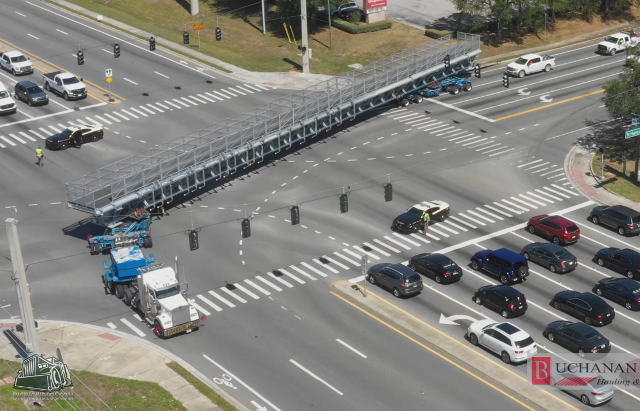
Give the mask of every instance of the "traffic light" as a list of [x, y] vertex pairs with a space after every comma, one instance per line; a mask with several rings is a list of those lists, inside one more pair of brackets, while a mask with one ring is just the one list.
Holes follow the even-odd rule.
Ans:
[[220, 27], [216, 27], [215, 31], [216, 41], [220, 41], [222, 38], [222, 31]]
[[155, 37], [154, 36], [150, 36], [152, 37], [149, 37], [149, 47], [150, 51], [154, 51], [156, 47]]
[[83, 65], [84, 63], [84, 54], [82, 50], [78, 50], [76, 54], [77, 58], [77, 61], [78, 65]]
[[346, 193], [344, 193], [340, 195], [340, 211], [341, 213], [345, 213], [348, 212], [348, 197]]
[[183, 44], [188, 45], [189, 43], [189, 32], [187, 31], [183, 31]]
[[393, 201], [392, 200], [392, 184], [390, 183], [388, 183], [384, 185], [384, 194], [385, 202]]
[[246, 238], [250, 237], [251, 234], [250, 221], [248, 218], [244, 218], [241, 223], [242, 238]]
[[113, 52], [114, 58], [119, 58], [120, 56], [120, 45], [118, 43], [114, 43], [113, 48]]
[[504, 87], [509, 88], [509, 77], [507, 73], [503, 73], [502, 79]]
[[481, 71], [479, 63], [474, 66], [474, 74], [476, 78], [481, 78]]
[[292, 206], [290, 210], [291, 214], [291, 223], [292, 225], [296, 225], [300, 223], [300, 219], [299, 208], [298, 206]]
[[192, 251], [196, 250], [199, 248], [199, 244], [198, 233], [196, 230], [190, 230], [188, 235], [189, 239], [189, 244], [191, 252]]
[[447, 54], [444, 58], [443, 62], [444, 62], [445, 69], [449, 69], [450, 67], [450, 56]]

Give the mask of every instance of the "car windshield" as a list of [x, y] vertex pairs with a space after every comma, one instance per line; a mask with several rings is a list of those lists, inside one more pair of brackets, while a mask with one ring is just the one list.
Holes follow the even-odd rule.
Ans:
[[423, 211], [417, 208], [414, 207], [410, 209], [409, 208], [408, 213], [413, 216], [418, 216], [418, 217], [422, 216], [423, 212]]
[[521, 57], [519, 58], [514, 62], [517, 64], [522, 65], [526, 64], [528, 60]]
[[32, 94], [40, 92], [40, 89], [36, 86], [35, 86], [28, 88], [27, 91], [30, 94]]
[[578, 231], [579, 229], [576, 225], [572, 225], [572, 226], [567, 227], [567, 229], [566, 229], [568, 233], [574, 233]]
[[617, 38], [610, 36], [607, 37], [603, 40], [606, 42], [614, 43], [617, 43]]
[[68, 129], [66, 129], [60, 133], [60, 136], [63, 137], [68, 137], [72, 134], [72, 130]]
[[522, 340], [518, 341], [515, 342], [516, 349], [517, 348], [522, 348], [527, 347], [535, 343], [531, 337], [528, 337]]
[[0, 98], [5, 98], [9, 97], [9, 96], [8, 92], [4, 90], [0, 90]]
[[174, 286], [160, 290], [156, 291], [156, 296], [159, 300], [160, 299], [176, 295], [180, 292], [179, 291], [178, 285], [174, 285]]
[[640, 224], [640, 215], [636, 215], [638, 216], [633, 216], [632, 219], [633, 223], [638, 224]]
[[22, 55], [19, 56], [11, 58], [11, 62], [14, 63], [22, 62], [27, 61], [26, 57]]
[[556, 257], [560, 260], [564, 260], [571, 259], [572, 257], [572, 256], [566, 249], [562, 248], [563, 249], [559, 249], [555, 254]]
[[72, 77], [64, 79], [63, 80], [63, 84], [67, 85], [79, 83], [79, 80], [76, 78], [78, 77]]

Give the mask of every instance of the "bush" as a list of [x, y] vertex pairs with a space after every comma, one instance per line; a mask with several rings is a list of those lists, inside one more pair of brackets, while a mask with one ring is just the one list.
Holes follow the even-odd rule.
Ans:
[[374, 23], [369, 24], [363, 23], [351, 23], [340, 19], [336, 19], [332, 21], [332, 25], [348, 33], [355, 34], [378, 31], [391, 28], [392, 24], [391, 20], [386, 20]]
[[425, 36], [431, 37], [432, 38], [437, 39], [444, 36], [449, 34], [453, 34], [453, 31], [449, 30], [445, 30], [431, 29], [427, 28], [426, 30], [425, 28]]

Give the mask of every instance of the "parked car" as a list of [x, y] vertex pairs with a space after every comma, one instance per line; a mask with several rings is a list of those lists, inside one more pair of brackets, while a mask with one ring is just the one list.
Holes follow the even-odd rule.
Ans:
[[377, 284], [384, 288], [391, 291], [395, 297], [409, 296], [415, 294], [420, 293], [423, 287], [422, 281], [419, 275], [407, 266], [400, 264], [382, 263], [371, 266], [367, 273], [367, 280], [372, 284]]
[[4, 84], [0, 82], [0, 114], [12, 114], [16, 113], [17, 109], [15, 102], [11, 96], [8, 89], [4, 85]]
[[16, 98], [25, 102], [30, 106], [35, 105], [45, 105], [49, 103], [48, 95], [36, 84], [30, 81], [23, 81], [16, 83], [14, 89], [14, 93]]
[[[593, 406], [603, 404], [611, 400], [614, 395], [614, 387], [602, 376], [598, 374], [592, 373], [570, 372], [566, 367], [561, 373], [556, 367], [551, 367], [550, 379], [550, 383], [560, 389], [577, 398], [584, 404]], [[580, 379], [580, 385], [576, 384], [576, 379]]]
[[475, 253], [471, 260], [471, 267], [475, 270], [482, 270], [499, 279], [502, 284], [506, 284], [520, 280], [524, 281], [529, 274], [527, 259], [523, 256], [506, 248], [502, 248], [494, 251], [490, 250], [483, 250]]
[[545, 214], [529, 218], [527, 229], [531, 234], [537, 234], [548, 239], [557, 244], [569, 244], [578, 241], [580, 235], [580, 231], [577, 225], [572, 221], [561, 216], [552, 215], [550, 216]]
[[589, 325], [582, 323], [576, 323], [568, 321], [555, 321], [548, 324], [542, 335], [550, 341], [558, 344], [570, 351], [578, 354], [591, 353], [608, 353], [611, 349], [609, 340]]
[[616, 205], [612, 206], [598, 206], [593, 208], [588, 219], [595, 224], [600, 224], [615, 229], [620, 235], [639, 234], [640, 232], [640, 213], [628, 207], [620, 205]]
[[574, 270], [577, 266], [577, 258], [562, 246], [552, 243], [542, 243], [536, 242], [527, 245], [521, 250], [520, 254], [524, 256], [528, 260], [534, 262], [548, 268], [552, 272], [566, 273]]
[[599, 296], [604, 297], [625, 306], [629, 310], [635, 311], [640, 310], [640, 283], [632, 279], [626, 278], [606, 278], [598, 281], [598, 282], [593, 288], [593, 292]]
[[409, 262], [409, 267], [415, 271], [428, 277], [433, 279], [439, 283], [452, 283], [460, 280], [462, 276], [462, 270], [455, 262], [445, 255], [436, 253], [423, 253], [412, 257]]
[[20, 74], [29, 74], [33, 73], [33, 65], [29, 58], [25, 56], [22, 52], [15, 50], [11, 50], [0, 54], [0, 66], [6, 70], [11, 72], [14, 76]]
[[630, 249], [621, 249], [613, 247], [599, 249], [592, 261], [603, 267], [607, 267], [630, 278], [640, 278], [640, 253]]
[[554, 308], [567, 313], [577, 318], [581, 319], [587, 324], [593, 324], [601, 326], [611, 323], [615, 317], [615, 310], [601, 298], [591, 293], [582, 293], [571, 290], [567, 290], [556, 293], [550, 303]]
[[513, 317], [521, 315], [525, 313], [528, 307], [526, 297], [521, 292], [510, 286], [506, 285], [488, 285], [479, 288], [474, 294], [473, 299], [477, 304], [481, 304], [490, 309], [501, 314], [505, 318]]
[[79, 147], [85, 143], [98, 141], [103, 138], [103, 130], [101, 127], [88, 125], [83, 125], [81, 126], [71, 127], [64, 130], [60, 133], [52, 135], [46, 139], [46, 148], [53, 150], [63, 150], [71, 146]]
[[500, 356], [503, 362], [508, 363], [517, 363], [526, 361], [528, 358], [537, 353], [537, 347], [530, 335], [513, 324], [505, 322], [501, 323], [497, 323], [490, 319], [486, 319], [473, 322], [469, 327], [467, 331], [467, 336], [473, 345], [479, 345], [484, 347]]
[[448, 203], [438, 200], [432, 201], [424, 201], [415, 205], [404, 213], [396, 217], [393, 222], [391, 228], [392, 230], [403, 233], [410, 233], [422, 229], [422, 216], [425, 210], [429, 213], [432, 222], [435, 220], [443, 221], [450, 214], [450, 207]]

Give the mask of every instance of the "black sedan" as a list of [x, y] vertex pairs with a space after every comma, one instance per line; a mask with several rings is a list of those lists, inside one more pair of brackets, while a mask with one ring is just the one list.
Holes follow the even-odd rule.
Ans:
[[636, 278], [640, 279], [640, 253], [630, 249], [621, 249], [612, 247], [599, 250], [596, 254], [593, 259], [594, 262], [601, 266], [609, 268], [632, 279]]
[[563, 247], [557, 244], [551, 243], [544, 243], [536, 242], [527, 245], [523, 248], [520, 254], [529, 260], [548, 268], [552, 272], [557, 272], [564, 273], [572, 271], [577, 267], [577, 258]]
[[577, 318], [581, 319], [588, 324], [605, 325], [612, 322], [615, 316], [615, 312], [613, 308], [606, 303], [603, 299], [591, 293], [581, 293], [576, 291], [568, 290], [557, 293], [552, 299], [550, 303], [554, 308], [565, 312]]
[[404, 213], [396, 217], [392, 223], [391, 228], [393, 230], [402, 233], [411, 233], [423, 229], [423, 217], [424, 211], [428, 213], [432, 223], [436, 220], [443, 221], [450, 214], [450, 207], [448, 203], [438, 200], [432, 201], [424, 201], [415, 205]]
[[608, 278], [602, 279], [593, 287], [593, 292], [600, 296], [604, 297], [625, 306], [628, 310], [640, 310], [640, 283], [634, 280], [627, 278]]
[[407, 296], [420, 293], [423, 287], [422, 281], [419, 275], [414, 271], [408, 267], [402, 264], [381, 263], [371, 266], [368, 271], [366, 279], [372, 284], [377, 284], [393, 293], [397, 297]]
[[507, 285], [488, 285], [480, 288], [476, 291], [473, 297], [473, 301], [501, 314], [505, 318], [518, 316], [524, 314], [528, 307], [524, 294], [512, 287]]
[[423, 253], [412, 257], [409, 262], [409, 267], [417, 272], [433, 279], [439, 283], [451, 283], [460, 280], [462, 276], [462, 270], [455, 262], [445, 255], [436, 253]]
[[574, 323], [567, 321], [555, 321], [548, 324], [543, 332], [543, 336], [551, 341], [560, 345], [572, 352], [580, 354], [587, 353], [606, 353], [611, 350], [610, 341], [590, 326], [583, 323]]
[[46, 139], [46, 148], [53, 150], [63, 150], [71, 146], [79, 147], [85, 143], [98, 141], [103, 138], [103, 130], [100, 126], [82, 125], [83, 126], [72, 127], [68, 128], [57, 134], [51, 136]]

